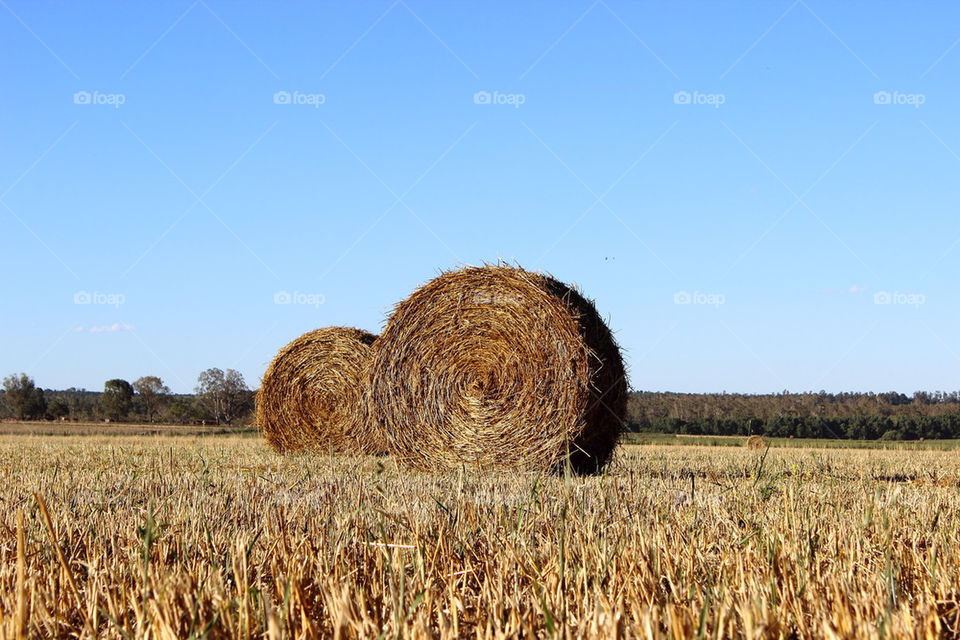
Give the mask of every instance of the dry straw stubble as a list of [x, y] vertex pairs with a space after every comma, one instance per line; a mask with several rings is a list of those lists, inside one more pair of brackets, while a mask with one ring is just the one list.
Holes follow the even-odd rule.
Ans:
[[627, 383], [621, 353], [611, 333], [592, 303], [572, 288], [548, 276], [508, 266], [471, 267], [444, 273], [420, 288], [398, 305], [374, 347], [368, 398], [382, 438], [402, 466], [426, 470], [464, 465], [489, 468], [554, 471], [568, 463], [578, 472], [595, 472], [608, 462], [622, 430], [626, 399]]
[[309, 450], [334, 451], [344, 453], [371, 453], [380, 449], [368, 425], [364, 392], [375, 335], [358, 329], [346, 327], [327, 327], [308, 332], [282, 348], [266, 370], [257, 397], [256, 420], [261, 433], [272, 447], [283, 453]]

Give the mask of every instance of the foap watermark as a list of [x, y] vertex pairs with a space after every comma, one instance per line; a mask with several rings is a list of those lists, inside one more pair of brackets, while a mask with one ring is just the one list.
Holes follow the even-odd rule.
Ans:
[[908, 293], [883, 291], [879, 291], [873, 294], [873, 302], [877, 305], [882, 305], [911, 306], [918, 309], [921, 305], [926, 304], [926, 295], [921, 293]]
[[678, 91], [673, 94], [673, 102], [678, 105], [704, 105], [718, 108], [726, 102], [725, 94], [719, 93], [702, 93], [698, 91], [689, 92], [687, 91]]
[[274, 304], [285, 305], [300, 305], [318, 307], [326, 302], [325, 295], [318, 293], [307, 293], [296, 291], [292, 292], [284, 291], [279, 291], [274, 293], [273, 298]]
[[273, 94], [273, 102], [278, 105], [304, 105], [318, 108], [326, 102], [326, 98], [324, 94], [320, 93], [305, 93], [297, 91], [290, 92], [288, 91], [279, 91]]
[[478, 291], [468, 295], [474, 304], [484, 306], [503, 306], [508, 305], [512, 306], [523, 305], [525, 301], [523, 297], [515, 294], [492, 291]]
[[911, 106], [918, 108], [925, 103], [926, 99], [925, 94], [919, 93], [905, 93], [898, 91], [877, 91], [873, 96], [873, 103], [879, 105], [902, 105]]
[[117, 109], [126, 102], [126, 98], [125, 94], [119, 93], [106, 93], [98, 91], [89, 92], [81, 89], [73, 94], [73, 103], [79, 105], [100, 105], [111, 106]]
[[473, 96], [473, 103], [479, 105], [506, 105], [518, 108], [526, 102], [526, 98], [524, 94], [518, 93], [502, 93], [498, 91], [488, 92], [490, 91], [478, 91]]
[[726, 298], [724, 294], [716, 293], [705, 293], [697, 291], [690, 292], [686, 291], [678, 291], [673, 296], [674, 304], [681, 305], [690, 305], [711, 306], [718, 308], [726, 303]]
[[81, 291], [77, 291], [73, 296], [73, 300], [74, 304], [83, 305], [99, 305], [112, 306], [117, 308], [125, 303], [126, 299], [124, 294], [118, 293], [108, 293]]

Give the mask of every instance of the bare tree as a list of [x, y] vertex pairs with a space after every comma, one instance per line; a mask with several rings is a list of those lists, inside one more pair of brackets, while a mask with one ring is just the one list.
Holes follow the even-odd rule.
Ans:
[[144, 376], [133, 382], [133, 388], [143, 405], [148, 422], [153, 422], [153, 419], [163, 406], [171, 392], [169, 388], [165, 385], [159, 377], [153, 376]]
[[218, 423], [223, 422], [229, 424], [242, 410], [248, 398], [249, 390], [241, 374], [233, 369], [222, 370], [218, 368], [211, 368], [201, 373], [198, 378], [198, 385], [195, 390], [200, 401], [213, 415]]

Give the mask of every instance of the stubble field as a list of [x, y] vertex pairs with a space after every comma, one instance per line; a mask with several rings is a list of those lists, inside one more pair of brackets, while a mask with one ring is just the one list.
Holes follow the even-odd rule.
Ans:
[[835, 637], [839, 638], [956, 637], [960, 621], [960, 455], [950, 451], [768, 449], [656, 445], [624, 447], [607, 475], [589, 478], [474, 472], [427, 474], [398, 471], [389, 458], [279, 457], [257, 439], [225, 436], [152, 438], [0, 435], [0, 633], [3, 637], [164, 638], [414, 638], [603, 637], [682, 638]]

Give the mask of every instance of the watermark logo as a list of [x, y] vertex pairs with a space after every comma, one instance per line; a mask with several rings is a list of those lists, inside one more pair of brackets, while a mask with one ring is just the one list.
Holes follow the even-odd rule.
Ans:
[[526, 301], [523, 297], [515, 294], [491, 291], [479, 291], [471, 294], [472, 302], [477, 305], [490, 306], [512, 306], [523, 305]]
[[290, 92], [286, 91], [278, 91], [273, 96], [273, 103], [279, 105], [305, 105], [317, 108], [326, 103], [326, 98], [324, 94], [320, 93], [304, 93], [297, 91]]
[[299, 305], [312, 306], [316, 308], [325, 303], [325, 295], [317, 293], [305, 293], [296, 291], [292, 292], [284, 291], [279, 291], [274, 293], [273, 298], [274, 304], [283, 305]]
[[903, 105], [912, 106], [918, 108], [925, 103], [926, 99], [925, 94], [919, 93], [905, 93], [898, 91], [877, 91], [873, 96], [873, 103], [879, 105]]
[[77, 291], [73, 296], [73, 300], [74, 304], [83, 305], [101, 305], [112, 306], [117, 308], [125, 303], [126, 299], [124, 294], [118, 293], [105, 293], [97, 292]]
[[126, 102], [126, 98], [125, 94], [119, 93], [105, 93], [98, 91], [89, 92], [81, 90], [73, 94], [73, 103], [79, 105], [102, 105], [111, 106], [117, 109]]
[[873, 301], [875, 305], [910, 306], [917, 308], [926, 303], [926, 295], [921, 293], [904, 293], [898, 292], [878, 291], [873, 296]]
[[698, 91], [689, 92], [687, 91], [679, 91], [673, 94], [673, 102], [678, 105], [704, 105], [718, 108], [726, 102], [725, 94], [719, 93], [702, 93]]
[[474, 104], [481, 105], [506, 105], [518, 108], [526, 102], [526, 98], [524, 94], [516, 93], [502, 93], [498, 91], [488, 92], [490, 91], [479, 91], [474, 94], [473, 99]]
[[681, 305], [690, 305], [711, 306], [718, 308], [726, 303], [726, 298], [724, 294], [716, 293], [705, 293], [697, 291], [692, 292], [684, 291], [678, 291], [673, 296], [674, 304]]

